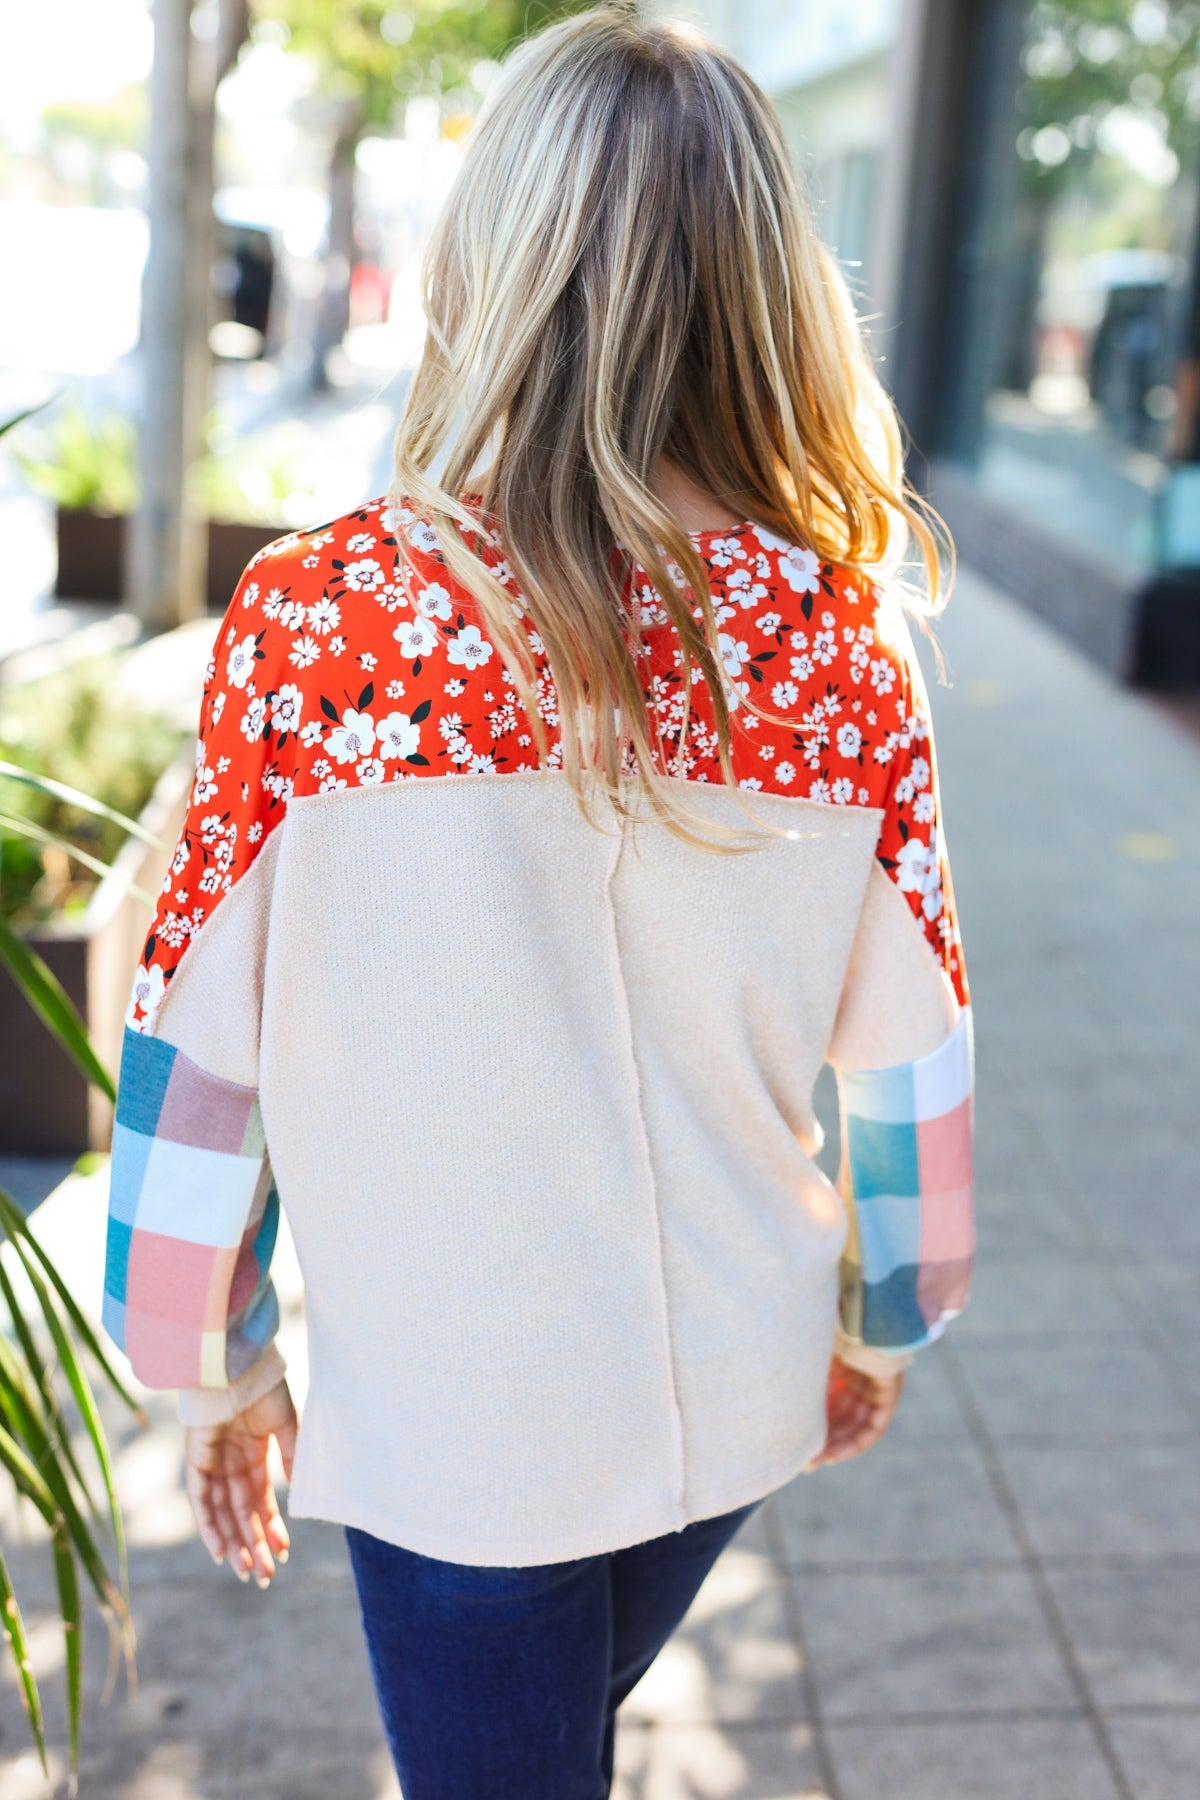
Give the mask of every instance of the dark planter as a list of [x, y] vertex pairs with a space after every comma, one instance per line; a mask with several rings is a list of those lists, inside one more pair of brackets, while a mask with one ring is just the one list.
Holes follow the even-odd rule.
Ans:
[[281, 525], [239, 523], [218, 520], [209, 522], [208, 538], [207, 601], [209, 608], [224, 613], [247, 563], [265, 545], [285, 534], [289, 528]]
[[[54, 594], [60, 598], [118, 603], [124, 598], [126, 517], [59, 508], [56, 515], [58, 565]], [[223, 613], [250, 558], [262, 547], [285, 533], [288, 528], [277, 524], [252, 524], [216, 520], [208, 523], [207, 607]]]
[[54, 592], [57, 597], [78, 600], [118, 602], [124, 593], [125, 517], [82, 510], [69, 510], [59, 507], [56, 514], [56, 527], [58, 566]]
[[[126, 880], [152, 895], [159, 891], [182, 825], [194, 775], [194, 746], [189, 746], [161, 777], [139, 821], [161, 841], [156, 848], [130, 837], [119, 853], [112, 874], [97, 887], [81, 922], [50, 926], [29, 934], [28, 942], [47, 963], [86, 1022], [94, 1049], [114, 1079], [118, 1069], [126, 1006], [149, 921], [146, 905], [126, 892]], [[0, 967], [0, 1155], [77, 1155], [87, 1149], [106, 1150], [111, 1137], [112, 1107], [61, 1048], [18, 990], [6, 969]]]
[[1200, 568], [1163, 572], [1148, 583], [1139, 596], [1132, 678], [1138, 686], [1168, 692], [1200, 694]]

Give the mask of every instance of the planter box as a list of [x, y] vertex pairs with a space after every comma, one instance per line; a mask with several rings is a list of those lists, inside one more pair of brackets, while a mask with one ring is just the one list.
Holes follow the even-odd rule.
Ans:
[[[162, 841], [157, 848], [130, 837], [117, 856], [113, 873], [99, 885], [81, 922], [44, 927], [29, 934], [28, 942], [48, 964], [87, 1023], [98, 1057], [116, 1080], [129, 990], [150, 919], [145, 905], [127, 892], [118, 875], [155, 896], [161, 888], [184, 820], [194, 774], [194, 745], [188, 745], [159, 781], [139, 821]], [[77, 1155], [87, 1149], [106, 1150], [111, 1141], [112, 1107], [105, 1097], [89, 1084], [18, 991], [6, 970], [0, 970], [0, 1153], [12, 1155]]]
[[[60, 598], [120, 604], [125, 594], [125, 546], [128, 517], [59, 508], [56, 515], [58, 566], [54, 592]], [[255, 524], [215, 520], [208, 524], [207, 605], [222, 614], [248, 561], [261, 548], [290, 529], [284, 525]]]
[[119, 602], [124, 592], [124, 564], [126, 521], [124, 515], [108, 515], [59, 507], [56, 513], [57, 569], [54, 591], [56, 597], [94, 601]]

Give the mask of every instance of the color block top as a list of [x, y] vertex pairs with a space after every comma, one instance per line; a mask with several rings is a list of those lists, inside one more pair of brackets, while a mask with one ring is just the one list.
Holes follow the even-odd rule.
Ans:
[[[303, 1274], [311, 1370], [288, 1510], [350, 1523], [425, 1554], [481, 1564], [552, 1561], [621, 1547], [758, 1498], [799, 1471], [821, 1445], [831, 1350], [870, 1368], [927, 1344], [965, 1302], [972, 1254], [970, 1009], [941, 824], [927, 702], [900, 609], [884, 591], [753, 525], [692, 535], [710, 575], [730, 703], [736, 792], [723, 783], [708, 695], [698, 687], [683, 737], [678, 641], [643, 578], [628, 593], [640, 623], [645, 685], [689, 809], [741, 829], [751, 816], [779, 829], [746, 855], [714, 855], [680, 842], [647, 816], [588, 825], [561, 770], [554, 687], [495, 530], [484, 530], [484, 554], [530, 632], [552, 754], [540, 767], [527, 715], [473, 600], [449, 573], [430, 522], [377, 499], [319, 529], [281, 537], [250, 561], [220, 626], [204, 683], [192, 799], [133, 983], [119, 1080], [103, 1320], [145, 1384], [177, 1389], [184, 1420], [231, 1417], [282, 1375], [270, 1261], [282, 1204]], [[812, 1084], [826, 1061], [838, 1072], [844, 1142], [836, 1185], [818, 1169]], [[787, 722], [762, 722], [741, 703], [754, 692]]]

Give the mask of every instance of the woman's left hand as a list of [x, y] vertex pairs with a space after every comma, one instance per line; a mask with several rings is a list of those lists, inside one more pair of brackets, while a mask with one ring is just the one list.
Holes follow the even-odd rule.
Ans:
[[268, 1472], [268, 1453], [271, 1436], [277, 1440], [287, 1480], [291, 1480], [298, 1420], [286, 1380], [282, 1382], [229, 1422], [210, 1426], [190, 1426], [185, 1429], [186, 1489], [201, 1539], [216, 1563], [226, 1561], [242, 1582], [253, 1574], [259, 1588], [267, 1587], [275, 1570], [274, 1556], [286, 1562], [290, 1541]]
[[809, 1464], [809, 1468], [848, 1459], [863, 1453], [883, 1436], [891, 1422], [904, 1385], [904, 1375], [900, 1370], [890, 1379], [873, 1376], [842, 1362], [835, 1354], [830, 1369], [827, 1394], [827, 1435], [824, 1447]]

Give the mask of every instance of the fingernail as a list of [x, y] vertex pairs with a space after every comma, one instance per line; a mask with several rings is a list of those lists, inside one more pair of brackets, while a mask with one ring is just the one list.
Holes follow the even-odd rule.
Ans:
[[257, 1586], [261, 1589], [266, 1589], [269, 1585], [269, 1577], [264, 1575], [260, 1575], [255, 1577]]
[[289, 1552], [287, 1546], [278, 1551], [278, 1560], [282, 1562], [288, 1562]]

